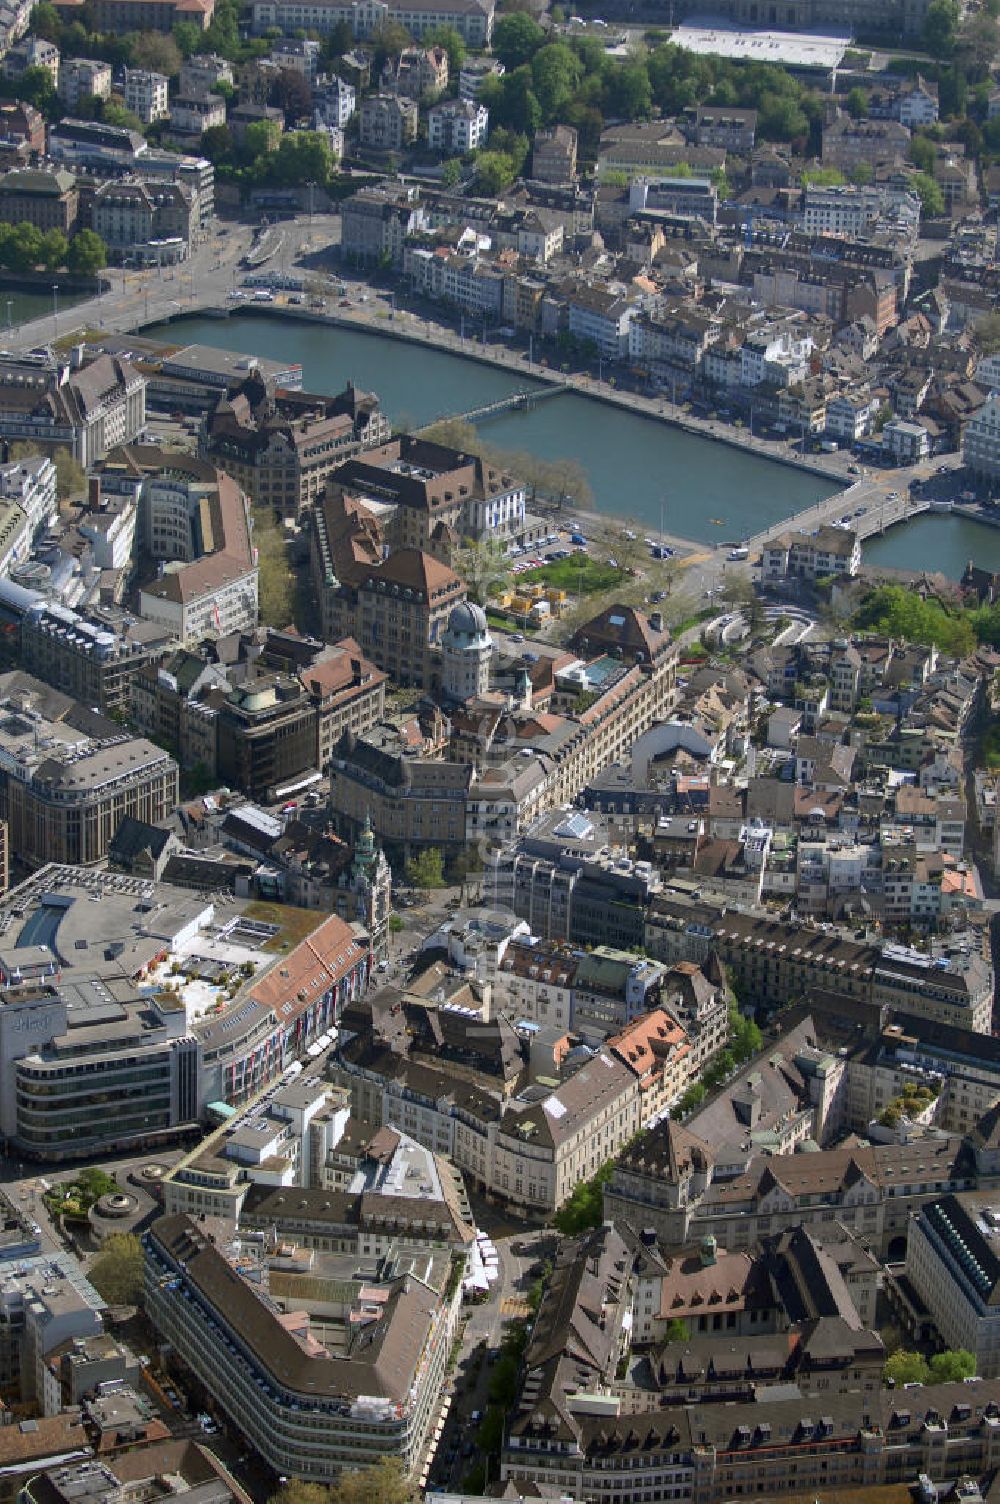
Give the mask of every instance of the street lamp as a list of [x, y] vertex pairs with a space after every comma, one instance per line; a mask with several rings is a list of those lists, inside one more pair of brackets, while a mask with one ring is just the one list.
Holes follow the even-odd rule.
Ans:
[[58, 284], [54, 283], [52, 287], [53, 303], [54, 337], [57, 335], [58, 317]]
[[7, 312], [6, 327], [10, 330], [13, 326], [12, 315], [13, 299], [7, 297], [6, 302], [6, 308]]

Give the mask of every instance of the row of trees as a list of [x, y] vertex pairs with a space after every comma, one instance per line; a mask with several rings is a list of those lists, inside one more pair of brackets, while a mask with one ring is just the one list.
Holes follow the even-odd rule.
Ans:
[[933, 1384], [959, 1381], [976, 1375], [976, 1361], [973, 1353], [963, 1349], [947, 1350], [934, 1355], [928, 1360], [919, 1353], [899, 1348], [885, 1363], [884, 1376], [898, 1387], [908, 1383]]
[[76, 275], [92, 276], [107, 265], [107, 253], [104, 241], [93, 230], [83, 229], [69, 239], [58, 229], [42, 231], [32, 224], [23, 222], [16, 225], [0, 223], [0, 268], [6, 271], [22, 273], [41, 271], [52, 272], [64, 267]]

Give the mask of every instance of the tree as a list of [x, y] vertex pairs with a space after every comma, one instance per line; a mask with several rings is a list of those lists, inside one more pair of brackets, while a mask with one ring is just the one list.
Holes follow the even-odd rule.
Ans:
[[533, 89], [542, 111], [543, 119], [547, 122], [554, 120], [570, 102], [579, 84], [582, 72], [582, 66], [576, 53], [565, 43], [557, 42], [544, 46], [536, 52], [531, 62]]
[[912, 163], [923, 172], [932, 173], [936, 158], [936, 152], [934, 143], [924, 136], [914, 135], [911, 141], [909, 151], [909, 158]]
[[972, 1353], [964, 1349], [955, 1349], [935, 1354], [930, 1361], [930, 1379], [932, 1383], [958, 1382], [966, 1378], [974, 1377], [976, 1373], [976, 1359]]
[[920, 1354], [900, 1348], [887, 1359], [884, 1369], [884, 1376], [887, 1381], [892, 1380], [898, 1388], [907, 1383], [925, 1383], [929, 1381], [930, 1371], [927, 1362]]
[[80, 276], [93, 276], [107, 265], [107, 253], [104, 241], [93, 230], [85, 229], [78, 232], [70, 242], [66, 265], [70, 271]]
[[425, 33], [422, 40], [425, 47], [442, 46], [448, 54], [449, 64], [449, 76], [454, 81], [457, 77], [466, 58], [466, 48], [464, 40], [458, 31], [452, 26], [438, 26]]
[[56, 227], [43, 232], [41, 237], [40, 256], [40, 261], [46, 270], [52, 271], [66, 264], [69, 245], [67, 238], [63, 232]]
[[200, 29], [192, 22], [178, 22], [173, 26], [171, 34], [180, 52], [183, 59], [187, 59], [197, 52], [203, 44], [203, 35]]
[[31, 32], [42, 39], [56, 43], [60, 41], [62, 30], [62, 22], [56, 8], [44, 0], [32, 9], [29, 23]]
[[331, 1492], [328, 1486], [298, 1479], [290, 1479], [269, 1499], [268, 1504], [330, 1504]]
[[324, 133], [311, 131], [288, 132], [280, 138], [278, 150], [273, 162], [272, 175], [283, 184], [303, 185], [311, 181], [324, 188], [336, 165], [328, 138]]
[[41, 256], [42, 237], [40, 231], [34, 226], [26, 222], [16, 225], [0, 224], [0, 266], [9, 271], [29, 271], [37, 266]]
[[61, 445], [51, 456], [56, 472], [57, 496], [62, 500], [81, 494], [86, 488], [86, 473], [67, 447]]
[[565, 1235], [574, 1236], [590, 1228], [599, 1226], [603, 1219], [603, 1186], [610, 1180], [614, 1166], [609, 1160], [591, 1180], [579, 1183], [574, 1189], [571, 1195], [555, 1214], [553, 1221], [557, 1229]]
[[17, 83], [17, 94], [19, 99], [32, 104], [44, 115], [56, 118], [55, 112], [58, 108], [56, 89], [49, 68], [36, 65], [26, 69]]
[[509, 72], [530, 61], [545, 42], [546, 34], [542, 27], [528, 14], [521, 12], [501, 15], [494, 27], [492, 50]]
[[111, 1305], [136, 1305], [140, 1301], [143, 1285], [143, 1250], [139, 1239], [131, 1234], [113, 1234], [104, 1241], [101, 1251], [92, 1265], [88, 1277], [96, 1290]]
[[469, 541], [455, 552], [451, 566], [467, 584], [469, 597], [479, 605], [485, 606], [491, 598], [497, 596], [510, 578], [511, 562], [502, 541], [488, 538], [480, 542]]
[[679, 1318], [672, 1318], [667, 1322], [664, 1334], [666, 1341], [685, 1342], [690, 1341], [690, 1331], [686, 1322]]
[[100, 118], [104, 123], [125, 129], [133, 130], [141, 134], [143, 130], [143, 124], [137, 115], [125, 107], [124, 102], [120, 97], [112, 96], [102, 102]]
[[223, 124], [207, 128], [201, 135], [200, 147], [202, 154], [217, 166], [224, 161], [232, 160], [235, 144], [231, 130], [227, 125]]
[[639, 60], [622, 64], [607, 71], [606, 87], [607, 108], [610, 114], [633, 120], [649, 117], [652, 106], [652, 90], [648, 70], [644, 61]]
[[869, 110], [867, 94], [860, 86], [854, 86], [849, 91], [845, 101], [847, 110], [854, 119], [862, 119], [868, 116]]
[[408, 31], [398, 22], [386, 20], [380, 23], [372, 32], [371, 39], [375, 52], [372, 73], [373, 78], [379, 72], [388, 57], [399, 53], [411, 44], [412, 39]]
[[974, 337], [976, 345], [980, 353], [985, 356], [1000, 351], [1000, 313], [994, 312], [984, 316], [974, 327]]
[[330, 1504], [406, 1504], [410, 1496], [409, 1487], [399, 1461], [395, 1458], [384, 1457], [371, 1466], [354, 1471], [344, 1471], [330, 1490]]
[[322, 56], [326, 62], [340, 57], [353, 49], [355, 42], [352, 25], [348, 20], [343, 19], [336, 22], [324, 40], [322, 51]]
[[407, 877], [414, 887], [426, 889], [441, 889], [444, 885], [444, 862], [441, 850], [436, 847], [428, 847], [407, 863]]
[[924, 48], [934, 57], [949, 57], [955, 46], [961, 11], [957, 0], [930, 0], [925, 16], [922, 35]]
[[526, 135], [501, 126], [490, 134], [489, 149], [501, 152], [510, 158], [516, 177], [523, 171], [530, 147], [530, 142]]
[[913, 177], [911, 181], [914, 190], [920, 199], [922, 216], [926, 218], [940, 217], [945, 211], [945, 205], [943, 193], [939, 185], [928, 173], [918, 172]]
[[179, 48], [173, 37], [159, 32], [147, 31], [138, 34], [130, 48], [133, 66], [172, 77], [179, 74], [183, 59]]
[[442, 168], [441, 179], [443, 187], [449, 190], [456, 188], [462, 179], [463, 171], [461, 159], [456, 156], [445, 161]]
[[761, 99], [758, 111], [758, 130], [761, 136], [771, 140], [792, 141], [806, 136], [809, 128], [808, 118], [793, 97], [768, 92]]
[[244, 134], [243, 155], [252, 162], [277, 150], [281, 134], [277, 122], [270, 120], [253, 121], [246, 128]]
[[499, 108], [491, 117], [495, 125], [508, 127], [532, 138], [542, 122], [542, 107], [534, 91], [532, 70], [525, 64], [500, 81]]
[[512, 159], [505, 153], [489, 151], [482, 151], [476, 158], [477, 192], [487, 196], [495, 196], [501, 193], [513, 183], [516, 175]]
[[269, 101], [272, 106], [283, 110], [286, 125], [292, 126], [303, 117], [310, 114], [312, 107], [312, 92], [308, 82], [303, 74], [292, 68], [281, 68], [270, 90]]

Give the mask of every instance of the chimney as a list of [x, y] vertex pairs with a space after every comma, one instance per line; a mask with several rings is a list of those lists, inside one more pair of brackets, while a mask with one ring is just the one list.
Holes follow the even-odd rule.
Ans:
[[91, 511], [97, 511], [101, 509], [102, 494], [101, 491], [101, 480], [99, 475], [91, 475], [88, 480], [88, 504]]
[[79, 342], [72, 347], [70, 353], [70, 366], [73, 371], [77, 371], [83, 367], [85, 346], [83, 342]]
[[663, 616], [661, 611], [655, 611], [650, 614], [650, 625], [655, 631], [663, 631]]

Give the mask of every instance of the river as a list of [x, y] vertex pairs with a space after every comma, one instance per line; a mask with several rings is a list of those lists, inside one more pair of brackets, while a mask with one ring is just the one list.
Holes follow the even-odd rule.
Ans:
[[[575, 394], [567, 394], [545, 401], [532, 411], [508, 413], [485, 424], [483, 434], [494, 445], [547, 458], [573, 457], [584, 467], [599, 510], [639, 520], [644, 527], [659, 528], [662, 502], [664, 527], [669, 533], [707, 543], [741, 536], [829, 494], [833, 488], [823, 479]], [[144, 330], [149, 337], [173, 341], [183, 339], [302, 362], [305, 388], [331, 393], [342, 389], [348, 379], [378, 393], [388, 414], [400, 426], [426, 423], [446, 414], [470, 409], [532, 384], [525, 376], [407, 342], [358, 331], [235, 315], [226, 320], [193, 318]]]
[[[748, 535], [831, 493], [834, 487], [820, 477], [581, 396], [566, 394], [543, 402], [532, 411], [508, 413], [483, 426], [490, 443], [546, 458], [573, 457], [585, 470], [599, 510], [639, 520], [643, 527], [660, 528], [661, 512], [666, 532], [708, 544]], [[143, 331], [151, 337], [173, 342], [185, 340], [302, 362], [305, 388], [334, 393], [350, 380], [378, 393], [388, 414], [401, 426], [421, 425], [446, 414], [475, 407], [532, 384], [526, 377], [438, 350], [361, 331], [235, 314], [225, 320], [194, 317]], [[897, 567], [937, 569], [958, 578], [970, 557], [1000, 570], [1000, 530], [946, 515], [918, 519], [865, 546], [868, 560]]]

